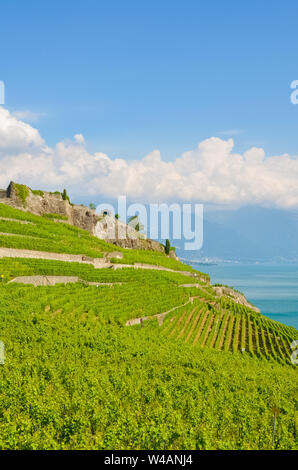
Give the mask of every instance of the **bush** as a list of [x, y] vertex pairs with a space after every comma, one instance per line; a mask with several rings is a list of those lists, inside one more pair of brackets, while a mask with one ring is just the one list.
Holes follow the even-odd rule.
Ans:
[[43, 197], [44, 196], [44, 192], [40, 190], [32, 190], [32, 192], [34, 195]]
[[62, 193], [62, 199], [65, 200], [69, 201], [70, 203], [69, 195], [68, 197], [67, 192], [65, 188]]
[[14, 186], [15, 191], [17, 196], [22, 202], [24, 207], [26, 207], [26, 201], [29, 195], [29, 189], [27, 186], [15, 183]]

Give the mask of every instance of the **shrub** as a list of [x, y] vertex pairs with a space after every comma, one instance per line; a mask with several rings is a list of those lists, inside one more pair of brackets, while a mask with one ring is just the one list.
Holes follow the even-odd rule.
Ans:
[[14, 186], [15, 191], [17, 196], [22, 202], [24, 207], [26, 207], [26, 201], [29, 195], [29, 189], [27, 186], [15, 183]]
[[70, 203], [69, 196], [67, 194], [67, 192], [65, 188], [62, 193], [62, 199], [64, 200], [68, 200]]
[[165, 252], [168, 256], [169, 255], [171, 248], [169, 239], [166, 240], [165, 248]]
[[43, 197], [44, 196], [44, 192], [40, 190], [32, 190], [32, 192], [34, 195]]

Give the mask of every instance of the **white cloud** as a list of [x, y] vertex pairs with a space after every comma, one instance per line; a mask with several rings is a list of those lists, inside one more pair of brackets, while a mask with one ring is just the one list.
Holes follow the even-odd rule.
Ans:
[[72, 194], [81, 195], [90, 194], [116, 198], [119, 194], [125, 194], [131, 199], [145, 202], [158, 201], [192, 201], [223, 205], [240, 205], [251, 204], [287, 208], [298, 208], [298, 159], [287, 154], [267, 157], [263, 149], [252, 147], [242, 154], [233, 153], [234, 143], [232, 139], [224, 140], [214, 137], [201, 142], [197, 148], [186, 152], [173, 161], [163, 161], [159, 151], [155, 150], [148, 155], [138, 160], [113, 159], [101, 152], [89, 153], [84, 144], [84, 137], [80, 134], [76, 134], [73, 142], [59, 142], [55, 148], [48, 148], [36, 129], [18, 120], [3, 108], [0, 108], [0, 185], [5, 188], [11, 179], [24, 183], [36, 188], [53, 189], [61, 189], [66, 186]]
[[85, 141], [84, 136], [81, 134], [76, 134], [74, 137], [75, 140], [78, 144], [83, 145], [84, 145]]
[[32, 127], [28, 124], [18, 119], [8, 112], [9, 111], [2, 107], [0, 107], [0, 149], [25, 149], [29, 147], [41, 147], [44, 143], [37, 130]]

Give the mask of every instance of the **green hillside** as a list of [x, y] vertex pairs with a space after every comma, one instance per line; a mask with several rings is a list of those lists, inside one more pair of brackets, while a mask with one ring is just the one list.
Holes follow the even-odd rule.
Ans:
[[92, 236], [86, 231], [63, 222], [58, 223], [52, 220], [48, 217], [43, 217], [19, 210], [0, 203], [0, 247], [35, 250], [58, 253], [76, 254], [80, 254], [96, 258], [101, 258], [106, 253], [113, 252], [116, 250], [123, 253], [123, 258], [120, 260], [114, 260], [118, 263], [128, 264], [141, 263], [158, 265], [166, 267], [170, 269], [188, 271], [194, 271], [190, 266], [182, 264], [162, 253], [153, 252], [144, 250], [136, 250], [124, 249], [120, 247], [109, 244], [104, 241]]
[[[5, 344], [5, 363], [0, 366], [0, 449], [297, 449], [297, 405], [298, 393], [297, 371], [290, 359], [292, 341], [298, 339], [298, 331], [268, 318], [226, 295], [219, 296], [210, 284], [207, 276], [160, 253], [116, 248], [68, 224], [41, 217], [0, 204], [0, 247], [82, 255], [101, 258], [117, 249], [124, 257], [116, 262], [132, 265], [121, 269], [96, 268], [91, 264], [53, 260], [23, 258], [19, 256], [0, 258], [0, 340]], [[29, 283], [31, 276], [78, 276], [79, 282], [35, 287]], [[134, 269], [133, 263], [143, 263], [174, 270]], [[10, 282], [20, 276], [28, 276], [25, 283]], [[273, 439], [274, 413], [278, 415]], [[126, 326], [133, 319], [135, 326]]]

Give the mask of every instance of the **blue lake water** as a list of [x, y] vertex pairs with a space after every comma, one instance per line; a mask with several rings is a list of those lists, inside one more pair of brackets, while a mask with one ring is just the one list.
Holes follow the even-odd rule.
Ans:
[[244, 293], [247, 299], [259, 308], [263, 314], [274, 320], [279, 321], [285, 324], [298, 328], [298, 265], [272, 265], [256, 264], [252, 265], [236, 264], [200, 265], [193, 262], [192, 266], [197, 269], [210, 275], [212, 284], [219, 283], [228, 285], [233, 287]]

